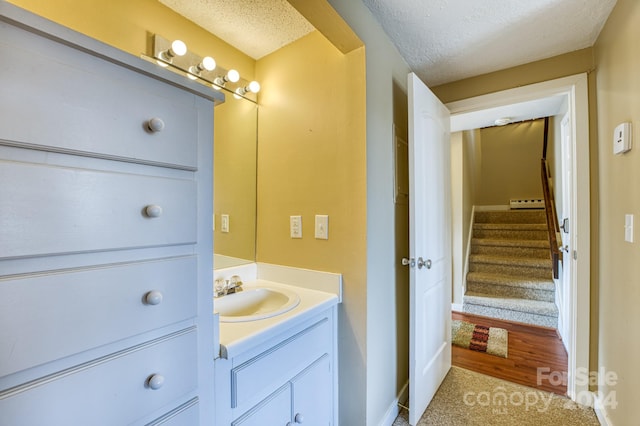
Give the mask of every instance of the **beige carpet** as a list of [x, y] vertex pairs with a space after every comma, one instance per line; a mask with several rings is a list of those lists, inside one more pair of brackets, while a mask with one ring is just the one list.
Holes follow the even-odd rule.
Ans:
[[[431, 403], [416, 426], [492, 426], [496, 425], [539, 426], [600, 426], [593, 410], [579, 406], [568, 399], [554, 394], [515, 384], [457, 367], [452, 367]], [[409, 426], [407, 411], [403, 409], [392, 426]]]

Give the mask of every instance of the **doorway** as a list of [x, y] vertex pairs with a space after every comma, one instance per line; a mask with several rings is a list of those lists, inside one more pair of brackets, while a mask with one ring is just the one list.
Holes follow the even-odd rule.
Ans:
[[[561, 173], [570, 180], [564, 183], [571, 187], [570, 196], [569, 223], [574, 225], [566, 237], [570, 252], [565, 254], [564, 269], [558, 284], [563, 286], [561, 290], [564, 297], [560, 307], [562, 338], [568, 353], [568, 371], [567, 394], [573, 400], [587, 405], [591, 403], [588, 385], [577, 379], [584, 376], [589, 366], [589, 300], [590, 282], [589, 259], [590, 255], [589, 182], [589, 140], [587, 74], [581, 74], [454, 102], [446, 105], [451, 113], [451, 132], [483, 128], [488, 120], [520, 114], [529, 114], [529, 119], [558, 114], [558, 102], [565, 103], [567, 111], [570, 147], [571, 160], [562, 164], [564, 168], [571, 167], [570, 173]], [[454, 300], [454, 308], [456, 302], [461, 304], [461, 300]], [[454, 289], [454, 293], [460, 294], [459, 289]]]

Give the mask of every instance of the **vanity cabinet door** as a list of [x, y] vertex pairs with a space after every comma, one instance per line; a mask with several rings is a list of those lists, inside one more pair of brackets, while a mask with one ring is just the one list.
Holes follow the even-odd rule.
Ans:
[[269, 425], [271, 426], [288, 425], [291, 415], [291, 390], [288, 383], [282, 387], [255, 407], [238, 419], [231, 423], [232, 426], [262, 426]]
[[327, 426], [331, 425], [332, 419], [332, 377], [330, 359], [329, 355], [325, 354], [291, 381], [292, 391], [292, 419], [291, 426], [301, 424], [312, 426]]

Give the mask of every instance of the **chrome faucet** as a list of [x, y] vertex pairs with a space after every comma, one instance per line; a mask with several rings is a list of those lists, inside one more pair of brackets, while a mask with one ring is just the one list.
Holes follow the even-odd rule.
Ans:
[[243, 284], [239, 275], [233, 275], [228, 282], [227, 289], [227, 294], [231, 294], [239, 292], [243, 290], [242, 286]]
[[221, 278], [217, 278], [214, 282], [214, 297], [216, 298], [235, 293], [242, 291], [242, 287], [243, 283], [239, 275], [234, 275], [228, 280]]

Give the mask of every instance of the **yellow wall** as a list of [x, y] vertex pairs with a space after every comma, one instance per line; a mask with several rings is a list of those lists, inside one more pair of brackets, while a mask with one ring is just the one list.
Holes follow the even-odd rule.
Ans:
[[507, 69], [494, 72], [445, 84], [432, 88], [432, 90], [443, 103], [474, 97], [507, 89], [541, 82], [577, 74], [593, 70], [593, 48], [587, 48], [581, 50]]
[[[596, 61], [598, 140], [600, 211], [598, 223], [600, 230], [600, 266], [599, 277], [601, 284], [599, 299], [599, 362], [606, 370], [617, 373], [619, 379], [616, 384], [600, 383], [600, 389], [605, 396], [614, 391], [619, 406], [615, 409], [607, 407], [612, 423], [618, 425], [633, 424], [640, 416], [640, 389], [640, 368], [637, 361], [640, 345], [635, 327], [640, 321], [640, 233], [635, 229], [635, 240], [633, 244], [624, 241], [624, 214], [635, 214], [636, 228], [640, 222], [640, 99], [638, 41], [640, 37], [640, 3], [636, 0], [619, 0], [595, 46]], [[612, 140], [613, 130], [620, 122], [633, 122], [634, 149], [627, 154], [614, 156], [612, 152]]]
[[542, 158], [544, 127], [544, 120], [536, 120], [527, 122], [487, 128], [481, 130], [482, 149], [481, 177], [480, 184], [474, 200], [474, 205], [508, 205], [511, 198], [542, 198], [542, 191], [540, 177], [540, 159]]
[[[317, 31], [259, 60], [256, 69], [257, 77], [269, 90], [263, 93], [259, 112], [258, 181], [258, 232], [257, 261], [344, 273], [346, 310], [366, 293], [366, 200], [364, 54], [363, 47], [344, 56]], [[314, 239], [314, 219], [316, 214], [329, 214], [329, 240]], [[302, 215], [303, 239], [290, 239], [289, 220], [290, 215]]]

